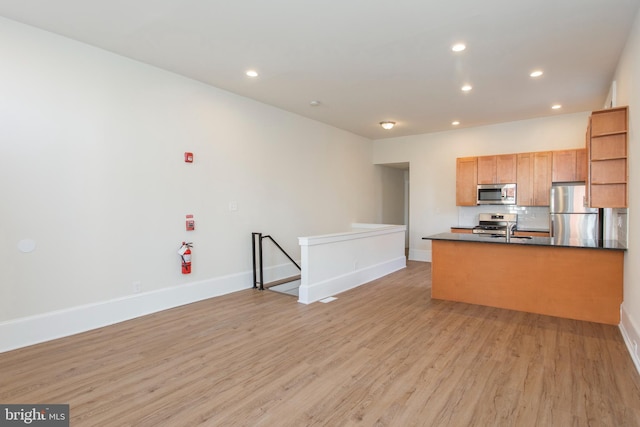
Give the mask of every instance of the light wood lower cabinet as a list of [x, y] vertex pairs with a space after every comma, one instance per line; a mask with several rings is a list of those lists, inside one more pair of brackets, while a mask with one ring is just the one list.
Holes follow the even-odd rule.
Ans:
[[[513, 236], [524, 237], [550, 237], [550, 233], [542, 231], [515, 231]], [[450, 229], [451, 233], [467, 234], [471, 234], [473, 233], [472, 229], [468, 228], [452, 227]]]
[[[484, 243], [433, 240], [432, 245], [432, 298], [462, 302], [607, 324], [618, 325], [620, 320], [620, 307], [623, 296], [623, 269], [624, 251], [602, 249], [554, 247], [512, 244]], [[498, 259], [504, 268], [501, 272], [486, 267], [494, 264]]]
[[468, 234], [472, 234], [472, 229], [466, 228], [461, 228], [451, 227], [450, 231], [452, 232], [450, 233], [457, 233]]
[[550, 233], [549, 232], [541, 231], [517, 231], [513, 234], [516, 236], [523, 237], [550, 237]]

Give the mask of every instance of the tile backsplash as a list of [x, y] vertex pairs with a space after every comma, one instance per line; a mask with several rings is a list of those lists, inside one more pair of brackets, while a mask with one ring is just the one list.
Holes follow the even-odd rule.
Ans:
[[510, 205], [506, 206], [500, 205], [482, 205], [473, 207], [458, 207], [458, 226], [463, 227], [472, 227], [478, 224], [478, 215], [481, 213], [511, 213], [518, 214], [518, 229], [549, 231], [549, 207], [543, 207], [516, 206]]

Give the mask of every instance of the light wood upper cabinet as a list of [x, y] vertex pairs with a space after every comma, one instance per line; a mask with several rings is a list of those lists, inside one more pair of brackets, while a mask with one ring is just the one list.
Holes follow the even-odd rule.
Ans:
[[616, 185], [624, 181], [626, 198], [626, 138], [624, 145], [620, 143], [618, 133], [603, 135], [594, 140], [588, 130], [587, 135], [588, 149], [576, 149], [461, 158], [457, 159], [456, 201], [458, 206], [475, 206], [477, 202], [477, 184], [494, 184], [517, 183], [517, 206], [549, 206], [550, 192], [552, 182], [567, 182], [586, 181], [590, 177], [591, 183], [598, 186], [596, 192], [598, 203], [614, 203], [610, 200], [603, 201], [605, 190], [614, 190], [613, 197], [618, 197]]
[[552, 168], [552, 182], [563, 182], [586, 181], [586, 171], [587, 167], [586, 160], [586, 149], [571, 149], [569, 150], [565, 150], [553, 151]]
[[587, 149], [576, 149], [576, 181], [587, 181], [588, 162], [587, 157]]
[[496, 167], [497, 183], [516, 183], [517, 175], [516, 167], [517, 159], [516, 154], [509, 154], [505, 155], [496, 155]]
[[521, 153], [517, 154], [517, 204], [521, 206], [549, 206], [549, 202], [551, 183], [553, 152], [537, 152], [535, 153]]
[[550, 198], [550, 193], [552, 178], [552, 152], [537, 152], [533, 154], [533, 202], [532, 206], [549, 206]]
[[477, 157], [468, 157], [464, 158], [458, 158], [456, 162], [456, 206], [475, 206], [477, 203], [477, 174], [478, 170], [477, 165]]
[[605, 110], [593, 111], [590, 120], [590, 131], [587, 138], [588, 148], [588, 176], [589, 202], [591, 207], [606, 208], [626, 208], [628, 204], [627, 198], [628, 190], [628, 161], [627, 157], [628, 141], [628, 107], [620, 107]]
[[516, 179], [517, 187], [517, 204], [523, 206], [533, 206], [533, 153], [521, 153], [517, 155], [517, 181]]
[[477, 158], [477, 167], [478, 169], [477, 184], [489, 184], [512, 183], [516, 183], [516, 154], [509, 154], [505, 155], [483, 156]]
[[496, 156], [482, 156], [477, 158], [477, 184], [492, 184], [496, 183]]

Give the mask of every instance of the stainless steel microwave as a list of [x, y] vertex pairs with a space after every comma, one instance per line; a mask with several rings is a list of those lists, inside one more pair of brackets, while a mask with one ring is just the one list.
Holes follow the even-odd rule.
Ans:
[[516, 184], [481, 184], [477, 186], [477, 205], [516, 205]]

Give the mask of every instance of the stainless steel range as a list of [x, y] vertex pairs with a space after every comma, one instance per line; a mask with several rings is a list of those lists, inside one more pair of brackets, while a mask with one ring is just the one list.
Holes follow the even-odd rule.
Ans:
[[475, 234], [489, 234], [506, 236], [509, 225], [512, 225], [515, 229], [517, 226], [517, 219], [518, 215], [516, 214], [481, 213], [479, 216], [479, 224], [473, 228], [472, 232]]

